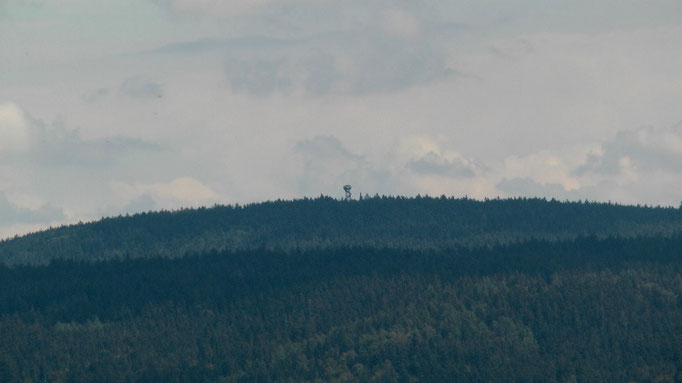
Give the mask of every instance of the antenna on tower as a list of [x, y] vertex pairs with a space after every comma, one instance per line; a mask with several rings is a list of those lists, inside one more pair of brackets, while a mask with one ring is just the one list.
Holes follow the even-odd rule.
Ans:
[[352, 196], [351, 189], [351, 185], [345, 185], [343, 188], [345, 192], [345, 200], [350, 200]]

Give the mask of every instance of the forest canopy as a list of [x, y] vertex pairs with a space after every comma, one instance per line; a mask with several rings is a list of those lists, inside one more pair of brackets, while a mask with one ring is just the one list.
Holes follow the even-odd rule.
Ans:
[[206, 208], [153, 212], [107, 218], [94, 222], [66, 226], [0, 242], [0, 262], [8, 264], [46, 264], [55, 259], [96, 260], [161, 256], [175, 258], [191, 252], [204, 252], [212, 250], [244, 250], [262, 248], [285, 250], [331, 248], [339, 246], [358, 246], [378, 248], [429, 249], [445, 249], [455, 246], [483, 246], [512, 243], [532, 238], [554, 241], [585, 235], [633, 237], [643, 235], [669, 236], [682, 231], [682, 210], [668, 207], [640, 207], [582, 201], [570, 202], [531, 198], [478, 200], [440, 196], [436, 198], [418, 196], [414, 198], [377, 196], [360, 200], [342, 201], [322, 196], [314, 199], [282, 200], [244, 205], [217, 206]]
[[477, 201], [467, 199], [379, 197], [348, 202], [323, 198], [141, 214], [55, 229], [3, 242], [0, 247], [5, 263], [0, 266], [0, 382], [265, 382], [509, 382], [545, 382], [682, 381], [682, 218], [678, 209], [524, 199]]

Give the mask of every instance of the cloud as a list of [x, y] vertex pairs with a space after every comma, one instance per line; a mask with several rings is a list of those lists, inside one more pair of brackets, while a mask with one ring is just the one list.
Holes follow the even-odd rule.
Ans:
[[475, 159], [466, 158], [456, 151], [443, 149], [439, 143], [429, 138], [420, 136], [404, 137], [399, 146], [400, 157], [404, 159], [406, 168], [415, 174], [421, 176], [434, 176], [452, 178], [470, 178], [482, 175], [488, 170], [484, 164]]
[[65, 168], [72, 169], [110, 166], [124, 155], [136, 152], [147, 152], [160, 150], [159, 146], [135, 139], [124, 137], [113, 137], [97, 140], [84, 140], [77, 130], [67, 130], [61, 123], [56, 123], [50, 126], [39, 120], [31, 117], [14, 103], [0, 104], [0, 164], [21, 165], [50, 169]]
[[432, 175], [448, 177], [457, 177], [470, 178], [480, 174], [483, 170], [483, 166], [474, 161], [463, 158], [459, 156], [454, 156], [450, 158], [444, 157], [434, 152], [430, 152], [420, 158], [414, 159], [408, 162], [408, 168], [414, 172], [421, 175]]
[[135, 213], [152, 211], [157, 208], [157, 204], [153, 198], [153, 197], [147, 194], [144, 194], [140, 196], [129, 202], [120, 209], [118, 210], [127, 213]]
[[250, 59], [230, 58], [226, 64], [226, 72], [232, 89], [237, 92], [246, 92], [257, 95], [266, 95], [276, 91], [287, 91], [291, 89], [292, 85], [292, 80], [287, 72], [286, 63], [285, 59], [248, 58]]
[[190, 177], [180, 177], [166, 183], [161, 182], [153, 183], [128, 183], [120, 181], [115, 181], [111, 183], [112, 188], [121, 196], [129, 201], [120, 211], [144, 211], [154, 208], [173, 208], [179, 206], [195, 206], [212, 202], [217, 202], [219, 195], [214, 190], [195, 179]]
[[[309, 25], [303, 25], [298, 33], [273, 33], [269, 36], [257, 35], [244, 35], [228, 39], [208, 38], [169, 44], [143, 53], [148, 54], [194, 57], [198, 55], [213, 60], [222, 58], [224, 70], [228, 82], [234, 92], [265, 96], [275, 93], [316, 95], [337, 94], [348, 94], [359, 95], [402, 91], [414, 86], [429, 84], [456, 74], [449, 62], [449, 49], [443, 41], [434, 35], [440, 33], [437, 28], [423, 29], [415, 16], [403, 9], [391, 8], [385, 10], [369, 7], [367, 19], [351, 28], [345, 26], [329, 31], [319, 31]], [[330, 7], [329, 12], [337, 12], [338, 8]]]
[[136, 98], [159, 98], [163, 97], [163, 88], [161, 84], [143, 76], [134, 76], [126, 79], [121, 83], [119, 90], [119, 94], [129, 97]]
[[298, 141], [294, 147], [294, 151], [302, 161], [301, 172], [298, 178], [298, 187], [301, 194], [311, 196], [325, 194], [334, 196], [342, 194], [342, 186], [346, 184], [356, 185], [355, 191], [367, 193], [385, 193], [395, 188], [395, 179], [389, 171], [371, 163], [363, 157], [350, 151], [335, 136], [316, 136], [311, 139]]
[[98, 88], [96, 89], [90, 90], [84, 93], [82, 96], [83, 101], [90, 103], [96, 102], [101, 100], [105, 98], [110, 95], [111, 91], [109, 89], [105, 88]]
[[359, 181], [356, 172], [364, 166], [362, 157], [352, 153], [334, 136], [318, 136], [311, 139], [298, 141], [294, 146], [294, 150], [303, 160], [302, 172], [298, 178], [298, 189], [304, 195], [316, 195], [320, 193], [332, 194], [338, 186]]
[[317, 136], [311, 139], [298, 141], [293, 148], [298, 153], [302, 154], [308, 163], [319, 162], [327, 162], [340, 160], [346, 162], [350, 162], [354, 163], [362, 160], [362, 157], [352, 153], [347, 149], [343, 145], [335, 136]]
[[533, 44], [528, 40], [523, 38], [516, 38], [514, 39], [502, 39], [491, 42], [489, 49], [492, 54], [501, 59], [509, 60], [521, 58], [523, 56], [534, 52]]
[[504, 159], [504, 167], [503, 171], [506, 177], [513, 179], [532, 179], [544, 184], [551, 185], [553, 184], [560, 185], [567, 190], [572, 190], [580, 188], [580, 181], [572, 174], [572, 170], [584, 157], [585, 148], [578, 148], [573, 150], [568, 150], [563, 153], [556, 153], [546, 150], [541, 151], [522, 156], [514, 155], [509, 156]]
[[[213, 37], [169, 44], [147, 53], [156, 53], [194, 55], [211, 53], [223, 57], [225, 72], [233, 91], [261, 96], [277, 93], [303, 93], [311, 95], [342, 94], [364, 94], [401, 91], [417, 85], [431, 83], [458, 73], [450, 66], [449, 57], [452, 42], [443, 40], [443, 27], [448, 23], [426, 16], [429, 12], [408, 3], [311, 0], [244, 0], [248, 7], [240, 6], [241, 1], [189, 0], [162, 1], [172, 9], [219, 15], [247, 9], [251, 10], [268, 8], [272, 11], [242, 17], [245, 23], [260, 27], [232, 38]], [[286, 11], [274, 11], [278, 6], [288, 6]]]
[[196, 203], [213, 199], [217, 197], [217, 193], [210, 188], [204, 185], [200, 182], [190, 177], [184, 177], [175, 179], [169, 183], [157, 183], [142, 187], [144, 190], [153, 194], [162, 199], [173, 199], [186, 202]]
[[503, 178], [494, 186], [499, 190], [511, 197], [527, 197], [550, 198], [574, 200], [581, 199], [581, 193], [576, 190], [566, 190], [561, 184], [555, 183], [539, 183], [530, 178], [515, 178], [511, 179]]
[[647, 127], [619, 131], [612, 139], [587, 145], [579, 145], [556, 152], [545, 150], [523, 156], [510, 156], [505, 159], [500, 180], [495, 184], [496, 189], [510, 196], [524, 196], [555, 197], [561, 199], [590, 199], [618, 201], [624, 203], [638, 203], [646, 201], [676, 206], [682, 184], [682, 125], [678, 124], [670, 128], [662, 129]]
[[356, 191], [365, 193], [404, 194], [415, 193], [448, 194], [461, 192], [479, 195], [493, 186], [483, 178], [489, 169], [478, 161], [466, 158], [453, 150], [442, 150], [436, 142], [423, 137], [407, 137], [387, 153], [367, 153], [359, 154], [349, 149], [335, 136], [317, 136], [310, 139], [297, 142], [293, 149], [301, 160], [300, 173], [298, 178], [299, 190], [303, 195], [316, 195], [321, 193], [336, 195], [341, 192], [341, 185], [351, 184]]
[[275, 92], [289, 92], [295, 90], [301, 90], [308, 94], [319, 95], [334, 93], [366, 94], [370, 93], [399, 91], [420, 84], [427, 83], [444, 78], [454, 73], [448, 66], [445, 55], [426, 40], [407, 41], [371, 32], [368, 34], [325, 36], [321, 41], [295, 41], [283, 42], [278, 46], [264, 47], [256, 51], [244, 52], [232, 51], [226, 60], [226, 73], [233, 90], [240, 92], [244, 91], [258, 95], [265, 95]]
[[[139, 195], [121, 201], [108, 185], [112, 178], [131, 180], [144, 178], [152, 182], [157, 177], [167, 177], [169, 172], [159, 164], [169, 164], [174, 158], [168, 150], [157, 145], [133, 138], [121, 136], [96, 139], [84, 139], [78, 130], [69, 130], [60, 122], [49, 124], [33, 117], [16, 104], [0, 104], [0, 142], [14, 144], [8, 149], [0, 150], [0, 189], [12, 198], [9, 203], [0, 197], [0, 234], [9, 232], [10, 227], [22, 232], [34, 230], [52, 223], [62, 223], [93, 219], [105, 215], [115, 214], [121, 211], [110, 207], [120, 207], [133, 200]], [[143, 199], [125, 207], [131, 209], [145, 208]], [[162, 207], [176, 207], [167, 205]]]
[[60, 209], [47, 204], [37, 209], [29, 209], [17, 207], [8, 200], [4, 192], [0, 191], [0, 225], [17, 224], [46, 224], [63, 220], [65, 219], [64, 212]]
[[29, 122], [23, 110], [13, 103], [0, 104], [0, 156], [3, 153], [11, 153], [22, 152], [28, 149], [29, 141]]
[[575, 170], [575, 175], [587, 175], [591, 174], [604, 175], [621, 175], [631, 173], [658, 171], [669, 171], [677, 173], [682, 172], [682, 123], [667, 129], [658, 129], [651, 127], [642, 127], [638, 129], [618, 132], [612, 140], [602, 143], [599, 151], [589, 155], [585, 163]]
[[[23, 16], [3, 25], [4, 56], [0, 98], [20, 101], [27, 111], [4, 104], [0, 119], [0, 189], [17, 205], [22, 193], [63, 208], [69, 220], [97, 218], [102, 207], [113, 206], [112, 212], [152, 208], [177, 208], [198, 198], [181, 201], [172, 180], [190, 177], [231, 202], [325, 194], [341, 196], [343, 183], [351, 183], [355, 192], [398, 194], [466, 194], [480, 198], [506, 192], [551, 193], [581, 193], [589, 197], [639, 202], [678, 202], [682, 179], [676, 169], [682, 161], [668, 146], [676, 137], [652, 139], [660, 133], [616, 137], [616, 130], [644, 123], [667, 127], [680, 119], [681, 98], [679, 0], [665, 0], [666, 5], [648, 7], [634, 0], [619, 8], [582, 0], [576, 5], [540, 1], [486, 4], [474, 1], [398, 1], [156, 0], [168, 13], [148, 1], [135, 4], [136, 12], [130, 13], [131, 1], [83, 2], [66, 8], [60, 0], [41, 0], [45, 5], [38, 13], [24, 0], [9, 1], [8, 15]], [[411, 135], [422, 135], [431, 139], [418, 150], [402, 151], [398, 144]], [[111, 179], [133, 186], [128, 194], [110, 186]], [[27, 109], [46, 122], [33, 119]], [[146, 142], [125, 137], [145, 137]]]
[[399, 91], [415, 85], [429, 83], [452, 75], [456, 72], [449, 67], [445, 53], [424, 39], [407, 42], [400, 39], [393, 39], [379, 36], [374, 39], [370, 39], [355, 46], [346, 57], [351, 65], [348, 75], [342, 74], [341, 78], [349, 76], [350, 89], [357, 94], [388, 91]]
[[420, 26], [417, 20], [409, 13], [399, 8], [393, 8], [385, 11], [381, 21], [381, 26], [384, 31], [391, 35], [392, 35], [404, 38], [412, 38], [417, 36], [420, 32]]
[[67, 131], [62, 127], [54, 127], [53, 129], [45, 132], [38, 144], [37, 149], [33, 156], [36, 163], [48, 167], [89, 168], [106, 167], [112, 165], [124, 156], [136, 152], [152, 152], [161, 150], [158, 146], [135, 139], [124, 137], [114, 137], [98, 140], [83, 140], [77, 131]]

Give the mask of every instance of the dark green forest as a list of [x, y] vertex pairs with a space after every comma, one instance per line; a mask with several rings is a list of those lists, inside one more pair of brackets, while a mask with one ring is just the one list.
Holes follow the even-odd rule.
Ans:
[[322, 196], [318, 198], [287, 201], [280, 200], [254, 204], [155, 212], [108, 218], [96, 222], [62, 227], [0, 242], [0, 262], [7, 264], [46, 264], [55, 259], [73, 259], [93, 261], [124, 257], [134, 258], [156, 256], [178, 258], [189, 252], [266, 249], [280, 250], [333, 248], [339, 246], [359, 246], [377, 248], [422, 249], [445, 249], [460, 245], [475, 247], [510, 243], [531, 238], [553, 240], [571, 239], [583, 235], [634, 237], [640, 235], [668, 236], [682, 231], [682, 210], [674, 208], [627, 206], [607, 203], [581, 202], [563, 202], [541, 199], [494, 199], [482, 201], [467, 198], [395, 197], [377, 196], [360, 200], [342, 201]]
[[651, 382], [682, 382], [682, 213], [679, 209], [533, 199], [475, 201], [470, 199], [377, 197], [354, 202], [323, 198], [141, 214], [58, 228], [0, 243], [0, 373], [0, 382]]

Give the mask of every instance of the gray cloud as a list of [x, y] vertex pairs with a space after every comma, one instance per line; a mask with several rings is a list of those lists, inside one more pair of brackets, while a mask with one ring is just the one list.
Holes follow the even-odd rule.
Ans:
[[105, 88], [97, 88], [99, 89], [95, 89], [85, 92], [82, 96], [83, 101], [90, 103], [95, 102], [96, 102], [105, 98], [110, 95], [111, 91], [109, 89]]
[[23, 135], [28, 138], [22, 150], [0, 152], [0, 164], [21, 165], [28, 165], [41, 169], [52, 169], [63, 168], [68, 169], [108, 167], [112, 165], [124, 156], [137, 152], [157, 152], [162, 149], [157, 145], [148, 143], [137, 139], [125, 137], [114, 137], [97, 140], [83, 140], [78, 130], [68, 130], [62, 125], [58, 123], [48, 126], [39, 120], [26, 116]]
[[296, 143], [294, 150], [303, 160], [302, 171], [298, 179], [299, 191], [305, 195], [317, 195], [321, 193], [331, 195], [339, 195], [342, 191], [341, 187], [345, 184], [353, 184], [355, 192], [371, 193], [388, 193], [395, 188], [395, 180], [389, 171], [375, 167], [363, 157], [353, 153], [349, 150], [336, 138], [332, 136], [318, 136], [308, 140], [303, 140]]
[[[541, 183], [529, 178], [523, 178], [503, 179], [496, 184], [496, 188], [508, 196], [555, 198], [559, 200], [583, 200], [612, 201], [623, 203], [635, 204], [653, 200], [660, 204], [678, 207], [679, 195], [679, 184], [674, 180], [653, 176], [646, 180], [624, 184], [607, 180], [603, 180], [594, 185], [589, 185], [573, 190], [567, 190], [562, 185], [554, 183]], [[652, 184], [657, 186], [652, 188]]]
[[426, 41], [407, 42], [396, 39], [384, 39], [380, 38], [368, 43], [352, 54], [360, 69], [357, 74], [352, 80], [352, 89], [358, 93], [365, 93], [379, 91], [395, 91], [407, 88], [413, 85], [431, 82], [452, 75], [454, 71], [448, 68], [445, 55]]
[[145, 54], [168, 54], [175, 55], [218, 54], [224, 57], [225, 73], [233, 90], [258, 95], [265, 95], [275, 92], [288, 92], [299, 89], [314, 95], [333, 93], [344, 93], [361, 94], [398, 91], [417, 85], [435, 81], [457, 73], [448, 66], [446, 50], [426, 34], [409, 38], [391, 35], [378, 28], [368, 28], [362, 30], [321, 34], [303, 38], [278, 39], [258, 36], [249, 36], [232, 39], [205, 39], [167, 45]]
[[[308, 93], [317, 95], [335, 92], [361, 94], [380, 92], [398, 91], [418, 84], [431, 82], [452, 74], [452, 70], [447, 67], [445, 55], [425, 40], [410, 41], [378, 35], [371, 37], [359, 35], [346, 35], [326, 36], [323, 41], [303, 44], [289, 50], [282, 50], [278, 48], [256, 53], [253, 57], [240, 61], [231, 60], [227, 74], [232, 84], [241, 85], [237, 90], [255, 89], [257, 94], [290, 89], [292, 86], [303, 89]], [[235, 61], [239, 65], [234, 69]]]
[[0, 191], [0, 225], [11, 224], [44, 224], [62, 220], [65, 218], [63, 211], [60, 209], [50, 205], [46, 205], [36, 210], [21, 208], [14, 205], [8, 201], [4, 192]]
[[515, 59], [521, 57], [534, 51], [533, 44], [527, 39], [520, 38], [518, 39], [503, 42], [498, 42], [490, 45], [489, 50], [492, 54], [502, 59]]
[[[40, 120], [33, 118], [15, 104], [0, 105], [0, 142], [12, 144], [0, 146], [0, 189], [12, 195], [25, 195], [31, 203], [42, 200], [49, 201], [48, 205], [36, 210], [32, 204], [30, 209], [18, 209], [4, 203], [0, 210], [0, 226], [8, 224], [30, 224], [37, 225], [58, 221], [81, 219], [91, 219], [101, 216], [100, 212], [116, 214], [121, 206], [132, 212], [151, 208], [149, 201], [142, 199], [135, 200], [140, 194], [115, 185], [131, 185], [144, 181], [152, 183], [160, 178], [165, 179], [173, 177], [173, 172], [183, 167], [182, 160], [177, 160], [177, 153], [170, 149], [136, 139], [122, 136], [99, 139], [84, 139], [78, 130], [69, 130], [60, 123], [46, 124]], [[63, 207], [69, 213], [66, 217], [53, 206]], [[132, 200], [131, 206], [123, 206]]]
[[260, 95], [266, 95], [275, 91], [287, 91], [291, 89], [292, 85], [292, 81], [288, 73], [286, 73], [286, 62], [282, 59], [276, 59], [256, 58], [246, 59], [232, 58], [227, 60], [226, 67], [226, 72], [232, 89], [238, 92], [245, 92]]
[[119, 90], [119, 94], [129, 97], [136, 98], [159, 98], [163, 97], [163, 88], [161, 84], [143, 76], [134, 76], [126, 79], [121, 83]]
[[339, 160], [353, 162], [361, 161], [362, 157], [354, 154], [344, 147], [342, 143], [336, 137], [330, 136], [317, 136], [311, 139], [299, 141], [295, 144], [294, 149], [297, 152], [303, 155], [307, 162], [322, 162], [332, 160]]
[[[283, 1], [273, 1], [256, 14], [245, 16], [250, 24], [263, 26], [252, 30], [268, 35], [243, 35], [227, 39], [211, 38], [169, 44], [145, 53], [179, 55], [216, 54], [225, 57], [225, 71], [229, 83], [235, 91], [261, 95], [279, 92], [303, 91], [314, 96], [331, 93], [362, 94], [400, 91], [413, 86], [433, 82], [457, 73], [449, 66], [448, 58], [453, 36], [468, 30], [461, 23], [441, 18], [432, 4], [426, 7], [416, 6], [408, 2], [316, 2], [315, 6], [297, 0], [279, 10]], [[213, 1], [203, 1], [191, 9], [213, 10], [234, 7]], [[175, 4], [171, 1], [158, 0], [167, 6]]]
[[665, 129], [657, 129], [650, 127], [643, 127], [638, 129], [618, 132], [614, 139], [602, 144], [602, 153], [589, 155], [585, 164], [577, 168], [574, 173], [578, 175], [594, 174], [609, 175], [616, 175], [627, 169], [639, 171], [662, 170], [677, 172], [682, 172], [682, 123], [671, 128]]
[[62, 140], [46, 141], [41, 142], [41, 149], [36, 152], [34, 156], [38, 163], [48, 166], [81, 167], [99, 167], [111, 165], [121, 157], [136, 152], [142, 152], [159, 151], [158, 146], [135, 139], [123, 137], [114, 137], [102, 140], [94, 140], [88, 141], [82, 140], [77, 132], [57, 131], [50, 132], [50, 136], [55, 136]]
[[433, 152], [430, 152], [420, 158], [409, 161], [407, 165], [409, 169], [418, 174], [425, 175], [435, 175], [448, 177], [467, 178], [473, 177], [481, 173], [485, 169], [483, 165], [475, 162], [459, 158], [447, 159]]
[[155, 201], [149, 194], [144, 194], [131, 201], [120, 209], [118, 210], [127, 213], [134, 213], [145, 212], [150, 211], [156, 209], [158, 205]]
[[98, 211], [98, 216], [115, 216], [121, 214], [133, 214], [151, 211], [161, 208], [160, 207], [156, 200], [151, 195], [144, 193], [121, 206], [108, 205]]
[[124, 155], [141, 151], [158, 151], [160, 147], [136, 139], [121, 137], [113, 137], [108, 139], [87, 141], [82, 139], [77, 131], [67, 131], [62, 127], [57, 127], [50, 130], [46, 130], [34, 149], [33, 158], [37, 163], [44, 166], [55, 167], [59, 166], [75, 168], [82, 167], [86, 168], [107, 166], [111, 165]]
[[306, 70], [302, 86], [310, 93], [318, 95], [328, 93], [334, 90], [335, 85], [340, 79], [336, 65], [336, 58], [332, 54], [324, 52], [320, 52], [304, 59], [302, 67], [307, 69]]

